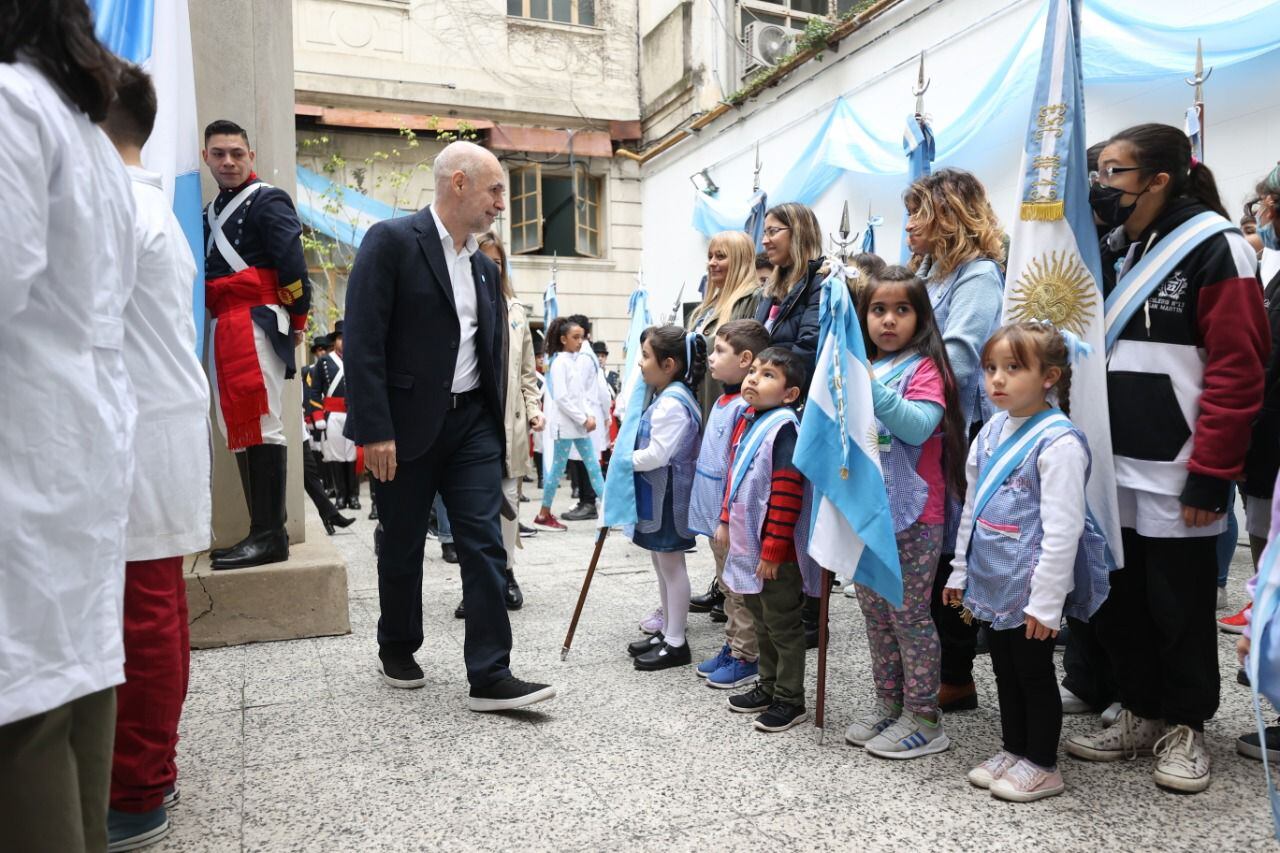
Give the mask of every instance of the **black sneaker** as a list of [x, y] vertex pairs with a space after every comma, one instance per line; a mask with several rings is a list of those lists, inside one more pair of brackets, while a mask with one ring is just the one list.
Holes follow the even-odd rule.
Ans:
[[471, 687], [468, 702], [468, 709], [478, 712], [492, 712], [516, 709], [554, 698], [556, 694], [555, 688], [545, 684], [525, 682], [512, 675], [500, 681], [482, 688]]
[[724, 601], [722, 600], [712, 607], [708, 614], [712, 623], [727, 623], [728, 618], [724, 608]]
[[1251, 686], [1249, 677], [1246, 671], [1243, 667], [1239, 667], [1237, 672], [1236, 679], [1238, 684], [1248, 687]]
[[633, 665], [636, 670], [647, 671], [655, 671], [678, 666], [688, 665], [692, 662], [690, 649], [687, 642], [679, 647], [673, 647], [664, 641], [653, 649], [635, 658]]
[[441, 543], [442, 558], [445, 562], [453, 564], [460, 563], [455, 545], [452, 543]]
[[818, 626], [815, 624], [811, 626], [806, 624], [804, 627], [805, 639], [805, 649], [818, 649], [820, 637]]
[[518, 525], [520, 539], [521, 538], [530, 538], [537, 535], [538, 531], [535, 529], [522, 523]]
[[584, 502], [578, 504], [576, 507], [562, 514], [560, 519], [573, 521], [584, 520], [592, 520], [598, 517], [597, 509], [594, 503], [589, 504]]
[[717, 581], [713, 579], [706, 593], [690, 597], [689, 612], [709, 612], [718, 604], [723, 608], [724, 594]]
[[661, 631], [651, 635], [636, 641], [628, 644], [627, 650], [629, 655], [634, 658], [647, 653], [655, 649], [662, 644], [664, 637]]
[[[1257, 760], [1263, 760], [1263, 750], [1257, 732], [1251, 732], [1239, 737], [1236, 742], [1237, 750], [1241, 755]], [[1265, 728], [1266, 756], [1269, 762], [1280, 760], [1280, 725]]]
[[773, 696], [766, 691], [758, 682], [749, 692], [729, 696], [728, 703], [731, 710], [738, 713], [755, 713], [764, 711], [770, 708], [774, 703]]
[[770, 705], [766, 711], [756, 718], [753, 726], [758, 730], [766, 732], [779, 732], [784, 731], [808, 720], [807, 710], [802, 706], [778, 701]]
[[465, 610], [464, 601], [460, 601], [455, 610], [453, 615], [455, 619], [465, 619]]
[[419, 688], [425, 686], [426, 680], [423, 672], [411, 655], [401, 658], [386, 659], [380, 655], [378, 669], [386, 683], [394, 688], [407, 689]]

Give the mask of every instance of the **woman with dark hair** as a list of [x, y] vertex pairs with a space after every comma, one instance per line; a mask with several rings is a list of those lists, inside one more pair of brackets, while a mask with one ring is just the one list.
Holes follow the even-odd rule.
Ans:
[[764, 251], [774, 268], [756, 309], [755, 318], [769, 329], [771, 345], [785, 347], [801, 358], [807, 373], [803, 388], [806, 392], [816, 361], [823, 262], [822, 233], [813, 211], [803, 204], [788, 202], [771, 207], [766, 213], [763, 241]]
[[131, 180], [115, 148], [94, 122], [104, 119], [113, 96], [117, 61], [98, 43], [84, 0], [0, 0], [0, 254], [6, 267], [0, 278], [0, 365], [0, 432], [6, 439], [0, 458], [0, 514], [6, 528], [0, 595], [0, 845], [13, 850], [104, 850], [108, 845], [107, 818], [115, 716], [114, 687], [124, 681], [122, 607], [136, 407], [122, 355], [123, 317], [137, 274]]
[[1156, 755], [1154, 782], [1161, 787], [1191, 793], [1204, 790], [1210, 782], [1210, 765], [1202, 728], [1219, 703], [1215, 538], [1225, 529], [1232, 484], [1243, 475], [1251, 425], [1260, 405], [1268, 332], [1255, 272], [1255, 253], [1227, 218], [1210, 168], [1193, 159], [1189, 142], [1181, 128], [1147, 123], [1115, 134], [1100, 155], [1090, 202], [1102, 225], [1119, 230], [1127, 243], [1114, 287], [1106, 295], [1109, 407], [1123, 541], [1123, 568], [1111, 574], [1111, 594], [1096, 616], [1098, 634], [1115, 664], [1123, 707], [1112, 726], [1068, 739], [1067, 751], [1086, 760], [1111, 761], [1151, 750]]

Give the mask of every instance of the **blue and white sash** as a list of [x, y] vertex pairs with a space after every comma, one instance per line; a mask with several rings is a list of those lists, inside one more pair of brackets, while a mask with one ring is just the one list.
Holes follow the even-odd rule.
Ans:
[[[879, 360], [872, 365], [873, 378], [885, 385], [892, 388], [895, 384], [906, 372], [917, 364], [923, 358], [917, 351], [903, 358], [901, 352]], [[895, 359], [902, 359], [896, 363]]]
[[975, 525], [988, 503], [1002, 485], [1020, 466], [1041, 435], [1048, 429], [1055, 426], [1071, 426], [1071, 422], [1061, 410], [1052, 407], [1030, 418], [1012, 435], [1000, 443], [980, 473], [976, 489], [971, 524]]
[[784, 423], [789, 422], [798, 425], [799, 419], [794, 410], [786, 406], [782, 406], [759, 416], [740, 440], [734, 459], [729, 486], [728, 503], [732, 502], [753, 460], [765, 438]]
[[692, 416], [695, 422], [700, 428], [702, 418], [701, 407], [689, 386], [680, 381], [673, 381], [662, 391], [659, 397], [670, 395], [683, 405]]
[[1214, 235], [1236, 228], [1231, 222], [1214, 212], [1208, 210], [1189, 219], [1160, 240], [1152, 250], [1147, 252], [1118, 282], [1111, 294], [1105, 299], [1105, 343], [1107, 354], [1111, 353], [1121, 333], [1133, 315], [1186, 256], [1202, 243]]

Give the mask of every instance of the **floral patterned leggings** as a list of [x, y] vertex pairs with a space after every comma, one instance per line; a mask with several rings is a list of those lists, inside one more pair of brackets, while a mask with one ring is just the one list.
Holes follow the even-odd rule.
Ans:
[[919, 715], [930, 715], [936, 711], [940, 677], [940, 648], [938, 635], [930, 612], [930, 598], [942, 542], [943, 525], [916, 523], [896, 535], [903, 580], [903, 607], [897, 610], [878, 594], [860, 585], [856, 587], [858, 600], [865, 618], [877, 696], [891, 704], [903, 704], [907, 710]]
[[545, 473], [543, 486], [542, 507], [550, 509], [561, 480], [565, 473], [571, 449], [576, 448], [585, 466], [592, 485], [599, 497], [604, 495], [604, 482], [595, 448], [590, 437], [572, 439], [555, 439], [550, 469]]

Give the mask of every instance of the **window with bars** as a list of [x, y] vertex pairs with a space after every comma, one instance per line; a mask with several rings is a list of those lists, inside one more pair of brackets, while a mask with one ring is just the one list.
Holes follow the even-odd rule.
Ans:
[[740, 20], [740, 32], [745, 32], [746, 25], [754, 21], [761, 21], [802, 31], [810, 18], [839, 17], [849, 12], [856, 4], [857, 0], [740, 0], [739, 4]]
[[599, 258], [602, 254], [601, 178], [591, 175], [584, 164], [579, 163], [569, 172], [546, 173], [539, 163], [511, 170], [510, 175], [511, 254]]
[[507, 0], [507, 16], [587, 26], [595, 26], [595, 0]]

